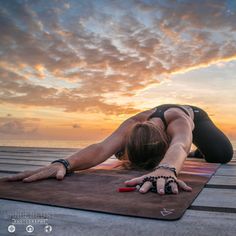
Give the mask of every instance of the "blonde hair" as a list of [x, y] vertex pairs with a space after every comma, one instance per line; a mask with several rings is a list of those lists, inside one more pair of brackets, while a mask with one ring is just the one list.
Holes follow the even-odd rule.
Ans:
[[[127, 137], [125, 152], [122, 158], [125, 162], [126, 167], [140, 169], [138, 168], [149, 170], [155, 167], [163, 158], [169, 146], [170, 139], [166, 133], [160, 131], [159, 127], [155, 125], [150, 122], [151, 123], [147, 122], [143, 123], [138, 123], [134, 125]], [[129, 166], [128, 164], [129, 161]]]

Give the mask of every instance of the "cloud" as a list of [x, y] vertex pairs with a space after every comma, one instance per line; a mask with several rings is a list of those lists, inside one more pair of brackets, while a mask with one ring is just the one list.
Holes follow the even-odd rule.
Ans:
[[[197, 68], [227, 60], [236, 60], [235, 19], [234, 8], [229, 15], [226, 1], [212, 0], [203, 3], [198, 1], [159, 1], [147, 2], [138, 0], [122, 2], [118, 4], [114, 1], [52, 1], [45, 3], [45, 1], [14, 1], [1, 1], [0, 15], [1, 29], [0, 42], [1, 46], [0, 53], [1, 86], [0, 97], [0, 103], [21, 104], [27, 106], [49, 106], [63, 109], [68, 112], [82, 111], [101, 112], [107, 114], [134, 113], [140, 110], [132, 108], [136, 105], [132, 101], [132, 97], [140, 90], [154, 84], [159, 85], [161, 75], [176, 73]], [[118, 96], [127, 98], [127, 104], [113, 103], [109, 102], [109, 96], [113, 93]], [[47, 86], [39, 80], [50, 81]], [[59, 80], [60, 86], [55, 85]]]
[[0, 117], [0, 133], [3, 135], [34, 135], [38, 133], [38, 126], [40, 121], [39, 119], [31, 118], [15, 118], [11, 116], [6, 116], [8, 117]]
[[[3, 71], [6, 75], [3, 80], [0, 80], [1, 91], [0, 94], [1, 97], [0, 102], [3, 103], [21, 104], [29, 106], [56, 107], [61, 108], [68, 112], [83, 111], [93, 112], [97, 112], [101, 111], [108, 114], [119, 114], [124, 112], [129, 114], [139, 111], [134, 108], [128, 107], [121, 107], [117, 105], [113, 104], [111, 105], [103, 102], [103, 97], [95, 94], [90, 97], [84, 97], [83, 94], [86, 96], [87, 92], [84, 93], [79, 90], [81, 89], [63, 89], [47, 88], [43, 86], [33, 84], [28, 82], [24, 82], [25, 79], [22, 79], [12, 72], [8, 74], [4, 71]], [[14, 82], [7, 77], [10, 76], [13, 78], [16, 78]]]
[[75, 128], [80, 128], [82, 127], [78, 124], [73, 124], [72, 127]]

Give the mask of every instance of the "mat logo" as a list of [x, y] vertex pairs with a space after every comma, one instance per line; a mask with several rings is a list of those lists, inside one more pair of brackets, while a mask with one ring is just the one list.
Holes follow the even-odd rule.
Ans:
[[176, 210], [174, 209], [168, 209], [164, 208], [160, 211], [162, 215], [162, 216], [166, 216], [171, 214]]

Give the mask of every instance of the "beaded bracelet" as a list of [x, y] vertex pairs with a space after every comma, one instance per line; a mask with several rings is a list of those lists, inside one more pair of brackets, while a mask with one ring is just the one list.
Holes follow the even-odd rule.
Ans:
[[173, 182], [177, 183], [177, 182], [174, 177], [170, 176], [156, 176], [158, 177], [154, 176], [148, 176], [144, 178], [142, 184], [144, 184], [146, 182], [153, 182], [151, 183], [158, 181], [156, 180], [162, 178], [167, 179], [171, 179], [171, 180], [166, 182], [170, 182], [170, 181]]
[[170, 194], [173, 193], [171, 188], [170, 183], [174, 182], [175, 183], [178, 185], [178, 183], [174, 177], [170, 176], [149, 176], [144, 178], [142, 183], [138, 185], [140, 189], [142, 185], [146, 182], [151, 182], [152, 184], [152, 188], [149, 190], [152, 192], [157, 193], [156, 183], [157, 179], [163, 178], [166, 179], [172, 179], [168, 181], [167, 182], [165, 185], [165, 192], [166, 194]]

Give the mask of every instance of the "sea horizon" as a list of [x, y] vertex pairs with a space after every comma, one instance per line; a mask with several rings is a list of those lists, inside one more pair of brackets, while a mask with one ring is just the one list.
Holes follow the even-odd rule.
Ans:
[[[26, 140], [28, 139], [20, 140], [15, 140], [11, 139], [13, 140], [0, 140], [0, 147], [25, 147], [44, 148], [83, 148], [89, 145], [98, 142], [103, 140], [45, 140]], [[233, 146], [233, 149], [236, 150], [236, 139], [232, 139], [234, 140], [230, 140]]]
[[26, 140], [0, 140], [0, 147], [25, 147], [44, 148], [83, 148], [91, 144], [98, 142], [99, 141], [89, 140], [45, 140], [30, 140], [24, 139]]

